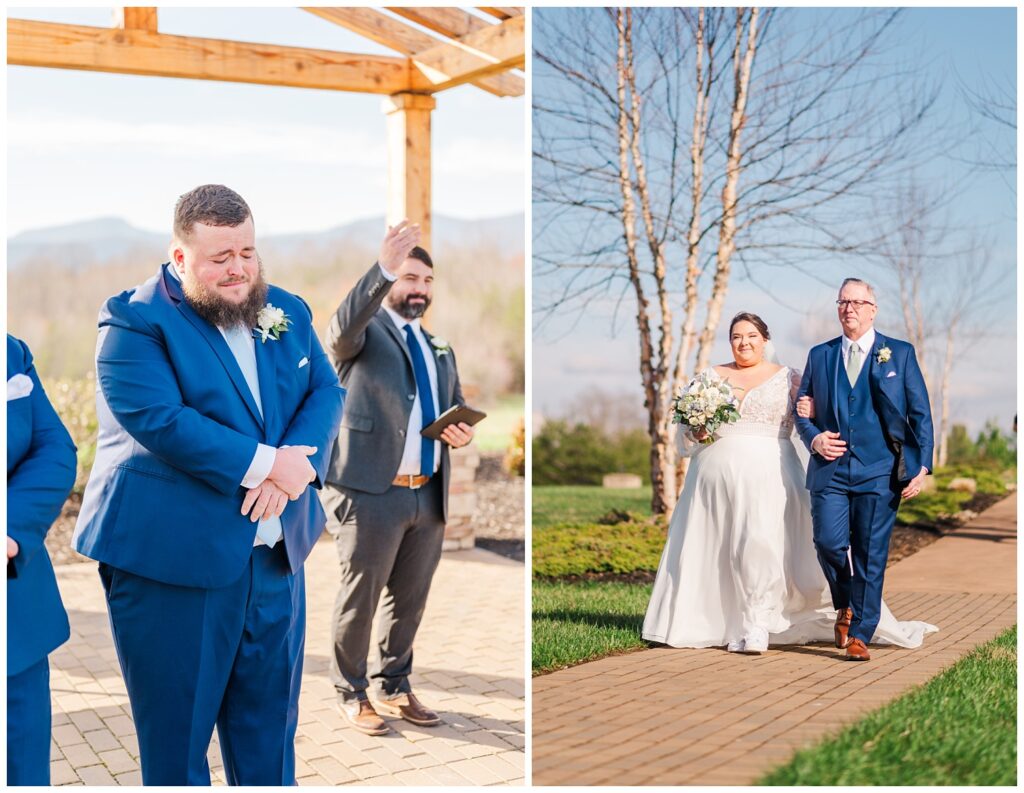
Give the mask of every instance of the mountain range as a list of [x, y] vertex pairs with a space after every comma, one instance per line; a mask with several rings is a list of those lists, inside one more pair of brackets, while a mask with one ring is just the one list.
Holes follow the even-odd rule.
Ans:
[[[120, 218], [106, 217], [21, 232], [7, 241], [7, 264], [9, 271], [16, 271], [36, 261], [60, 261], [72, 268], [134, 256], [146, 258], [155, 262], [166, 260], [170, 232], [160, 233], [140, 229]], [[525, 226], [524, 214], [476, 220], [458, 219], [440, 215], [434, 217], [431, 257], [441, 260], [449, 252], [490, 246], [521, 259], [524, 254]], [[274, 252], [277, 256], [286, 256], [301, 250], [320, 250], [346, 248], [377, 250], [386, 226], [382, 216], [353, 221], [321, 232], [291, 233], [258, 237], [260, 249]]]

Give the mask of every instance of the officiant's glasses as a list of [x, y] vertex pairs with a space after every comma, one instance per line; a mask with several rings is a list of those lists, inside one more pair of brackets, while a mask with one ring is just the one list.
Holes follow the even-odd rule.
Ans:
[[865, 306], [872, 306], [876, 305], [872, 301], [858, 300], [837, 300], [836, 304], [841, 310], [851, 305], [858, 311]]

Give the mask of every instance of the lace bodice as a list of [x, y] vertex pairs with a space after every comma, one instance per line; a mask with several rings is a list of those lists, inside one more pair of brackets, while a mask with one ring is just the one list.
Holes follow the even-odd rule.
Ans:
[[[747, 430], [765, 428], [786, 437], [790, 436], [794, 423], [793, 410], [795, 395], [800, 383], [800, 374], [789, 367], [784, 367], [768, 379], [745, 394], [740, 407], [740, 420], [735, 424], [720, 428], [727, 430]], [[719, 379], [724, 379], [716, 372]]]
[[[725, 424], [716, 431], [716, 437], [721, 438], [733, 435], [749, 435], [784, 438], [791, 436], [795, 421], [793, 410], [802, 374], [797, 370], [785, 366], [765, 381], [744, 394], [740, 406], [740, 419], [734, 424]], [[677, 447], [682, 455], [692, 453], [696, 444], [685, 429], [680, 428], [677, 437]], [[712, 366], [702, 372], [718, 380], [726, 380]]]

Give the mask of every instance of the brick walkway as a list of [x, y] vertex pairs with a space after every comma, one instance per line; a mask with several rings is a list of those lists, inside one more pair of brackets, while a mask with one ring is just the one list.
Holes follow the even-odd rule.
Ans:
[[[296, 748], [299, 785], [523, 785], [525, 736], [523, 565], [479, 549], [443, 554], [417, 642], [413, 686], [426, 704], [438, 710], [446, 724], [424, 729], [399, 720], [387, 719], [396, 732], [382, 737], [368, 737], [347, 726], [333, 706], [334, 691], [327, 674], [330, 647], [329, 620], [337, 584], [337, 562], [332, 540], [318, 542], [306, 565], [307, 613], [306, 653]], [[94, 563], [58, 566], [56, 574], [72, 627], [72, 639], [51, 655], [51, 686], [54, 717], [51, 768], [52, 784], [141, 785], [136, 738], [125, 689], [112, 643], [104, 599]], [[215, 733], [209, 757], [215, 785], [225, 783]]]
[[966, 526], [888, 569], [884, 597], [899, 619], [921, 619], [939, 625], [940, 633], [927, 635], [924, 646], [915, 650], [872, 647], [872, 661], [858, 664], [835, 660], [840, 651], [824, 644], [774, 649], [762, 656], [741, 656], [718, 649], [690, 650], [659, 648], [604, 659], [533, 679], [533, 782], [537, 785], [677, 785], [682, 784], [747, 785], [803, 748], [930, 678], [977, 645], [991, 639], [1016, 622], [1016, 494], [992, 507]]

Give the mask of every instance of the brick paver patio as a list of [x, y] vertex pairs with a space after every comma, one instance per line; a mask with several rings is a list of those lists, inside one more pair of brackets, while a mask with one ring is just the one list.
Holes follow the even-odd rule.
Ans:
[[921, 619], [940, 626], [940, 633], [929, 635], [919, 650], [873, 647], [869, 663], [848, 663], [837, 660], [840, 651], [826, 644], [774, 649], [761, 656], [740, 656], [720, 649], [686, 650], [659, 648], [604, 659], [536, 678], [533, 682], [533, 782], [537, 785], [675, 785], [684, 784], [747, 785], [803, 748], [934, 676], [978, 644], [988, 641], [1016, 622], [1016, 498], [1015, 494], [992, 507], [963, 528], [889, 568], [884, 598], [899, 619]]
[[[436, 728], [421, 728], [396, 719], [387, 719], [396, 732], [382, 737], [367, 737], [348, 726], [334, 707], [334, 690], [327, 675], [330, 645], [329, 622], [337, 585], [337, 563], [332, 540], [318, 542], [306, 565], [307, 613], [306, 651], [296, 748], [299, 785], [520, 785], [524, 783], [525, 716], [524, 565], [480, 549], [445, 553], [434, 581], [417, 644], [413, 686], [425, 703], [439, 711], [445, 723]], [[141, 785], [137, 740], [111, 636], [102, 589], [94, 563], [57, 566], [57, 578], [72, 626], [72, 639], [51, 655], [53, 722], [51, 768], [52, 784]], [[225, 783], [215, 733], [209, 756], [214, 784]]]

